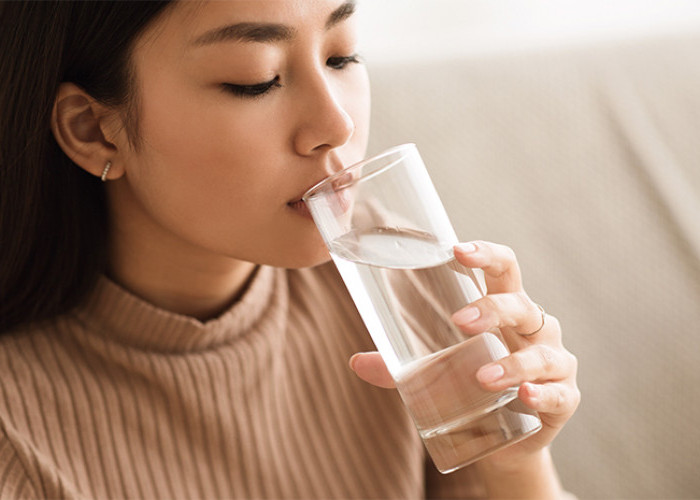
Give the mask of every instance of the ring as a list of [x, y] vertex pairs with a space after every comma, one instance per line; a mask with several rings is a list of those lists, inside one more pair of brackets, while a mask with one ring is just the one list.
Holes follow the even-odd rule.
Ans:
[[545, 325], [546, 317], [546, 313], [543, 307], [535, 302], [536, 307], [537, 306], [541, 313], [541, 317], [542, 321], [541, 326], [536, 330], [532, 332], [528, 333], [523, 333], [515, 332], [519, 335], [520, 335], [524, 337], [528, 337], [533, 335], [541, 331]]

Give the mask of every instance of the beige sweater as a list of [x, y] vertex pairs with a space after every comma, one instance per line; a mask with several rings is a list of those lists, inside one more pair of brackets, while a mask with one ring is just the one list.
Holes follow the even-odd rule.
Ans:
[[349, 356], [374, 347], [332, 264], [296, 272], [261, 266], [242, 299], [218, 319], [204, 323], [152, 307], [105, 278], [82, 308], [43, 326], [0, 336], [0, 498], [55, 497], [82, 498], [372, 498], [467, 497], [476, 487], [470, 469], [446, 476], [440, 475], [425, 457], [423, 446], [396, 393], [371, 386], [359, 380], [347, 367]]

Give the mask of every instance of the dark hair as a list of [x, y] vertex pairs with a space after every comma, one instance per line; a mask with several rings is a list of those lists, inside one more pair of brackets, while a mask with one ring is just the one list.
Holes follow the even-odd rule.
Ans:
[[134, 137], [134, 113], [128, 112], [134, 101], [130, 56], [135, 39], [169, 2], [56, 1], [0, 2], [0, 332], [27, 323], [52, 318], [73, 308], [89, 293], [106, 266], [108, 223], [104, 190], [100, 180], [73, 164], [57, 145], [49, 128], [51, 112], [57, 89], [61, 82], [73, 82], [99, 101], [111, 106], [125, 106], [129, 138]]

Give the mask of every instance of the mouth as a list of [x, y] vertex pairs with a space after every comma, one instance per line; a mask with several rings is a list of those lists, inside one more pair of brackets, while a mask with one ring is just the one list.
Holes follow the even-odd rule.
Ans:
[[296, 213], [301, 216], [308, 219], [313, 220], [313, 218], [309, 209], [305, 202], [300, 199], [299, 200], [288, 202], [287, 205], [290, 208]]
[[293, 201], [289, 201], [286, 205], [298, 214], [308, 219], [313, 220], [311, 213], [308, 207], [302, 198], [304, 194], [323, 180], [329, 176], [326, 176], [314, 182], [305, 188]]
[[[345, 168], [339, 159], [335, 158], [333, 167], [331, 173], [317, 180], [306, 187], [294, 200], [287, 203], [288, 207], [298, 214], [310, 220], [313, 220], [310, 210], [302, 198], [308, 191], [330, 177], [334, 177]], [[337, 182], [341, 180], [347, 180], [346, 176], [342, 176]], [[344, 199], [342, 205], [347, 205]], [[338, 197], [345, 198], [342, 194]], [[353, 178], [351, 174], [349, 178]]]
[[[337, 192], [333, 192], [329, 195], [328, 202], [329, 207], [333, 212], [333, 216], [340, 216], [347, 213], [349, 209], [353, 206], [352, 194], [347, 189], [343, 189]], [[299, 199], [287, 203], [288, 207], [298, 214], [312, 221], [313, 217], [308, 206], [303, 199]]]

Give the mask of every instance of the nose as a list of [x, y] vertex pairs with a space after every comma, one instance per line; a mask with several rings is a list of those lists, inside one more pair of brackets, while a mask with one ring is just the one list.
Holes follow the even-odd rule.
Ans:
[[308, 79], [303, 89], [301, 97], [297, 102], [297, 110], [299, 118], [298, 125], [294, 135], [294, 146], [298, 154], [306, 156], [333, 150], [347, 143], [353, 135], [355, 128], [353, 119], [347, 112], [339, 99], [340, 91], [333, 82], [321, 71]]

